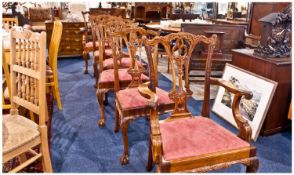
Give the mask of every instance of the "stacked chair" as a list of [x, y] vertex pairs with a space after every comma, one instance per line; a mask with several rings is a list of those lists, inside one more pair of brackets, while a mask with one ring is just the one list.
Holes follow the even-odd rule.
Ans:
[[[46, 124], [45, 124], [47, 112], [46, 101], [46, 32], [39, 34], [28, 31], [19, 32], [12, 30], [11, 33], [11, 63], [10, 67], [11, 73], [11, 107], [10, 114], [4, 115], [2, 119], [2, 136], [3, 140], [2, 147], [2, 151], [3, 163], [4, 163], [16, 157], [20, 158], [20, 164], [9, 172], [17, 172], [39, 159], [42, 158], [42, 164], [45, 172], [52, 172], [49, 148], [48, 143], [48, 133]], [[39, 116], [38, 124], [18, 114], [18, 105], [31, 111]], [[33, 156], [28, 159], [23, 155], [28, 152]], [[40, 144], [40, 151], [36, 151], [34, 148]]]

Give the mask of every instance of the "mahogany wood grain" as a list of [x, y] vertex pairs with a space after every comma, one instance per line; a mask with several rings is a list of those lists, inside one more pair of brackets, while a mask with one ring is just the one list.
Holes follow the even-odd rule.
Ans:
[[278, 132], [287, 127], [291, 124], [291, 121], [287, 119], [288, 111], [291, 99], [291, 74], [292, 62], [290, 58], [264, 58], [257, 56], [253, 55], [253, 50], [249, 49], [237, 49], [233, 51], [232, 64], [241, 68], [257, 74], [270, 79], [277, 82], [278, 85], [272, 100], [270, 104], [268, 112], [261, 130], [261, 135], [271, 135]]

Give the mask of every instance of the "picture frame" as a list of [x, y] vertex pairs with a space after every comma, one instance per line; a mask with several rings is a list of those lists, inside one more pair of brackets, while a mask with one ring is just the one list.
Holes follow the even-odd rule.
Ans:
[[[249, 100], [247, 100], [243, 97], [240, 103], [240, 112], [248, 122], [252, 129], [252, 140], [256, 141], [265, 118], [271, 101], [275, 92], [277, 86], [277, 82], [271, 80], [261, 76], [227, 63], [226, 63], [222, 79], [226, 80], [232, 83], [232, 85], [241, 89], [248, 90], [253, 93], [253, 97]], [[232, 109], [231, 108], [234, 95], [230, 93], [221, 86], [218, 90], [212, 109], [213, 112], [231, 124], [235, 127], [238, 128], [232, 113]]]

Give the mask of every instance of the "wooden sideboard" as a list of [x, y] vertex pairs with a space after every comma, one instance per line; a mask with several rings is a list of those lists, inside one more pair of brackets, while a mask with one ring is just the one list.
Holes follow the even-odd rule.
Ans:
[[[212, 32], [218, 33], [222, 33], [221, 42], [218, 42], [218, 45], [221, 45], [219, 52], [220, 52], [224, 55], [221, 58], [213, 57], [212, 62], [212, 71], [217, 72], [215, 71], [219, 72], [213, 76], [220, 77], [225, 66], [225, 63], [231, 62], [231, 54], [232, 54], [231, 50], [238, 48], [240, 43], [244, 41], [244, 33], [247, 27], [243, 25], [225, 24], [207, 24], [185, 23], [181, 23], [181, 31], [190, 33], [198, 35], [206, 35], [208, 31], [214, 33]], [[203, 47], [199, 45], [199, 46], [195, 48], [191, 59], [191, 63], [189, 68], [190, 74], [189, 72], [189, 77], [191, 82], [195, 81], [196, 82], [200, 82], [197, 80], [193, 80], [193, 77], [203, 77], [203, 75], [199, 75], [193, 71], [203, 71], [205, 68], [206, 59], [205, 55], [200, 55], [201, 51], [203, 51]]]
[[277, 88], [274, 95], [269, 107], [261, 132], [262, 135], [271, 135], [278, 132], [287, 127], [291, 125], [291, 121], [288, 119], [288, 115], [289, 107], [291, 99], [291, 71], [292, 63], [290, 58], [265, 58], [253, 55], [253, 49], [236, 49], [232, 51], [232, 64], [241, 68], [249, 71], [272, 80], [277, 82], [278, 84]]
[[[62, 21], [63, 27], [62, 33], [62, 37], [60, 43], [58, 55], [60, 57], [80, 56], [82, 56], [83, 49], [82, 40], [82, 32], [80, 32], [80, 28], [84, 26], [84, 22], [76, 22]], [[47, 46], [48, 48], [50, 43], [53, 27], [53, 22], [51, 21], [46, 21], [45, 24], [46, 24], [47, 40]]]

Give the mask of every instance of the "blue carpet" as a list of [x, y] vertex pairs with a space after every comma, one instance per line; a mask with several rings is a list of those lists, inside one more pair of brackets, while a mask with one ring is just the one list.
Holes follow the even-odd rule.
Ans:
[[[95, 93], [93, 71], [91, 62], [89, 68], [90, 75], [83, 74], [84, 64], [81, 58], [67, 58], [58, 60], [59, 79], [61, 98], [63, 110], [58, 112], [57, 103], [54, 104], [54, 112], [52, 120], [51, 156], [54, 172], [145, 172], [148, 150], [148, 137], [149, 129], [147, 120], [143, 118], [130, 123], [129, 128], [129, 141], [130, 163], [124, 167], [120, 165], [119, 158], [123, 151], [123, 146], [121, 132], [113, 133], [114, 123], [114, 94], [109, 92], [109, 105], [105, 107], [106, 121], [105, 127], [99, 128], [97, 124], [100, 113]], [[258, 172], [291, 172], [292, 159], [291, 140], [291, 129], [280, 133], [266, 137], [259, 137], [257, 142], [253, 143], [257, 148], [257, 154], [260, 160], [260, 164]], [[195, 115], [200, 113], [202, 102], [190, 99], [188, 105], [191, 112]], [[216, 172], [245, 172], [245, 167], [241, 165], [236, 165]], [[211, 118], [231, 131], [236, 132], [236, 129], [212, 113]], [[161, 88], [168, 90], [171, 85], [168, 79], [161, 75], [159, 75], [159, 83]], [[211, 104], [214, 104], [212, 99]]]

